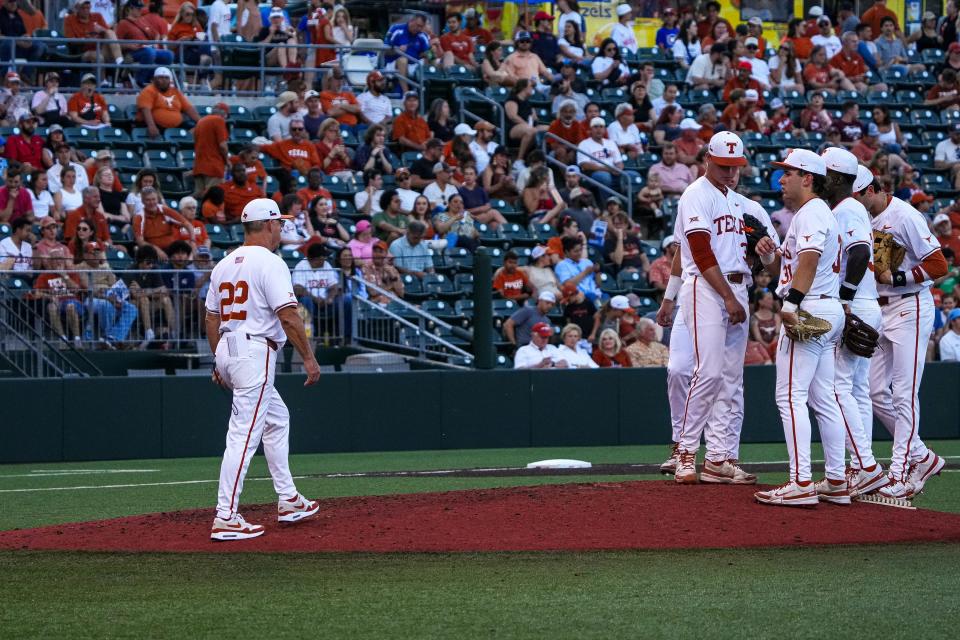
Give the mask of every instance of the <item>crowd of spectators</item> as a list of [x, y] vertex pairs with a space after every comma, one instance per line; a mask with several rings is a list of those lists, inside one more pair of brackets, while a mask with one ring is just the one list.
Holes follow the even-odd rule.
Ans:
[[[777, 203], [778, 177], [763, 160], [800, 140], [813, 147], [845, 145], [877, 174], [885, 188], [929, 214], [931, 228], [954, 257], [960, 246], [960, 207], [926, 193], [932, 176], [948, 182], [938, 195], [960, 188], [960, 119], [929, 131], [947, 131], [918, 156], [923, 141], [905, 113], [925, 107], [938, 115], [960, 106], [960, 47], [956, 1], [948, 1], [944, 17], [924, 13], [920, 29], [906, 36], [883, 0], [858, 17], [846, 1], [830, 16], [817, 6], [789, 23], [786, 37], [775, 45], [767, 40], [759, 16], [735, 26], [721, 16], [719, 2], [706, 2], [700, 12], [662, 2], [655, 56], [641, 51], [632, 20], [648, 13], [645, 3], [621, 2], [603, 35], [589, 33], [576, 0], [560, 0], [552, 13], [522, 10], [513, 32], [497, 33], [476, 10], [447, 12], [437, 35], [425, 15], [412, 14], [386, 31], [384, 63], [352, 87], [334, 48], [297, 48], [295, 44], [349, 46], [359, 34], [346, 7], [313, 0], [300, 20], [292, 19], [283, 0], [263, 9], [245, 0], [232, 11], [222, 0], [197, 8], [192, 2], [74, 1], [64, 21], [64, 36], [122, 41], [66, 45], [84, 60], [141, 66], [103, 81], [137, 91], [135, 122], [154, 141], [169, 131], [190, 130], [194, 147], [187, 192], [164, 193], [163, 170], [146, 166], [124, 181], [113, 148], [80, 148], [71, 132], [112, 127], [108, 98], [93, 73], [81, 76], [78, 91], [61, 93], [59, 74], [28, 63], [45, 60], [46, 48], [25, 38], [47, 23], [29, 0], [9, 0], [0, 11], [6, 57], [26, 59], [27, 66], [7, 72], [0, 94], [0, 126], [17, 129], [0, 140], [5, 185], [0, 189], [0, 222], [9, 226], [0, 248], [3, 269], [53, 271], [58, 275], [33, 282], [55, 304], [45, 309], [61, 337], [84, 341], [84, 315], [96, 317], [105, 343], [123, 342], [138, 318], [145, 343], [157, 337], [156, 320], [174, 337], [184, 324], [172, 311], [188, 280], [195, 297], [203, 287], [202, 269], [223, 255], [208, 231], [236, 227], [244, 204], [257, 197], [273, 197], [292, 217], [280, 245], [299, 257], [292, 271], [306, 319], [342, 314], [355, 296], [387, 305], [412, 282], [436, 273], [435, 256], [506, 244], [491, 285], [496, 295], [520, 306], [502, 325], [502, 342], [517, 347], [515, 366], [664, 366], [667, 335], [647, 317], [669, 278], [672, 218], [680, 193], [704, 172], [704, 144], [717, 130], [732, 130], [744, 137], [758, 161], [741, 173], [743, 192], [765, 203], [783, 235], [793, 214]], [[214, 90], [257, 88], [202, 67], [222, 61], [227, 34], [269, 44], [266, 65], [279, 68], [272, 116], [239, 150], [233, 137], [236, 113], [225, 101], [198, 108], [188, 85], [178, 83], [170, 67], [181, 61], [195, 69], [194, 81]], [[450, 93], [421, 102], [422, 93], [408, 82], [423, 67], [472, 74], [488, 88], [503, 88], [504, 131], [486, 120], [460, 121]], [[778, 302], [760, 273], [753, 286], [748, 363], [770, 363], [779, 326]], [[149, 273], [130, 280], [77, 282], [84, 268], [109, 269], [108, 251], [123, 246], [146, 271], [161, 266], [194, 274], [180, 283]], [[934, 340], [950, 340], [955, 268], [936, 288], [942, 304]], [[895, 80], [925, 74], [912, 103], [899, 103]], [[77, 287], [111, 303], [75, 304]]]

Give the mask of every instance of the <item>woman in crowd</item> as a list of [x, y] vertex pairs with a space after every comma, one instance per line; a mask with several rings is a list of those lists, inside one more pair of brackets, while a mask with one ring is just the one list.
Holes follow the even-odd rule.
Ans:
[[515, 202], [519, 196], [519, 192], [511, 171], [510, 155], [505, 146], [499, 146], [495, 151], [488, 166], [483, 173], [482, 180], [484, 188], [490, 197]]
[[433, 223], [436, 231], [441, 237], [446, 237], [448, 247], [460, 247], [465, 248], [472, 252], [476, 250], [479, 243], [478, 239], [479, 233], [470, 214], [465, 208], [463, 197], [457, 192], [448, 199], [448, 209], [435, 215]]
[[35, 222], [39, 223], [44, 217], [52, 216], [54, 220], [61, 220], [63, 217], [61, 213], [57, 208], [55, 200], [53, 196], [48, 189], [48, 179], [45, 172], [39, 169], [32, 172], [28, 189], [32, 202], [32, 208], [34, 215]]
[[784, 91], [804, 91], [803, 74], [801, 65], [794, 52], [793, 45], [788, 42], [782, 42], [777, 51], [777, 55], [771, 58], [769, 64], [770, 76], [772, 87], [780, 90], [782, 96]]
[[617, 332], [611, 329], [606, 329], [601, 332], [598, 346], [593, 350], [592, 357], [594, 361], [600, 368], [615, 367], [629, 368], [632, 367], [632, 362], [630, 357], [623, 348], [622, 342]]
[[674, 58], [680, 65], [685, 70], [689, 68], [695, 58], [701, 54], [702, 47], [698, 35], [698, 29], [697, 22], [691, 18], [682, 23], [681, 27], [672, 47], [672, 54]]
[[636, 124], [633, 109], [628, 103], [620, 103], [615, 110], [615, 120], [607, 127], [607, 138], [614, 142], [626, 158], [636, 159], [638, 155], [644, 152], [646, 137], [641, 134], [639, 128]]
[[80, 264], [84, 259], [84, 254], [85, 248], [88, 243], [96, 243], [97, 241], [94, 222], [86, 218], [79, 221], [76, 228], [76, 233], [69, 245], [70, 252], [73, 257], [73, 264]]
[[[455, 127], [454, 136], [444, 147], [444, 155], [443, 160], [452, 167], [461, 169], [468, 164], [475, 164], [476, 162], [470, 147], [475, 137], [473, 133], [463, 132], [457, 135]], [[458, 175], [454, 175], [457, 179], [462, 178], [462, 172]], [[469, 128], [469, 125], [458, 125], [458, 127], [464, 127]]]
[[254, 41], [258, 37], [263, 26], [261, 13], [258, 0], [238, 0], [236, 13], [237, 17], [236, 22], [236, 33], [241, 36], [244, 40], [249, 42]]
[[342, 296], [344, 297], [345, 307], [350, 306], [350, 299], [355, 296], [360, 298], [367, 299], [368, 295], [361, 267], [359, 263], [354, 257], [353, 253], [350, 247], [343, 247], [337, 254], [335, 261], [335, 267], [341, 270], [343, 277], [343, 283]]
[[800, 121], [801, 128], [808, 132], [825, 132], [830, 129], [832, 123], [832, 119], [824, 106], [825, 99], [822, 93], [818, 92], [811, 95], [807, 105], [801, 112]]
[[[798, 60], [805, 60], [810, 57], [813, 47], [812, 40], [804, 35], [805, 24], [803, 18], [793, 18], [788, 22], [787, 34], [781, 43], [789, 43], [795, 55]], [[879, 34], [874, 34], [875, 37]]]
[[334, 10], [333, 21], [333, 29], [332, 33], [334, 42], [340, 45], [351, 46], [356, 38], [356, 29], [352, 24], [350, 15], [348, 9], [342, 5], [337, 5]]
[[315, 143], [316, 150], [321, 162], [321, 168], [326, 175], [334, 175], [345, 181], [349, 181], [354, 177], [350, 168], [352, 161], [350, 154], [341, 136], [339, 124], [336, 119], [330, 118], [321, 124], [319, 130], [320, 140]]
[[559, 263], [564, 257], [562, 242], [565, 237], [577, 237], [586, 246], [587, 239], [585, 235], [581, 230], [578, 222], [573, 216], [567, 215], [560, 220], [560, 233], [548, 239], [547, 245], [547, 252], [553, 265]]
[[586, 54], [585, 44], [578, 23], [572, 20], [568, 20], [563, 24], [561, 32], [562, 36], [558, 41], [558, 46], [565, 60], [571, 62], [576, 65], [583, 65], [588, 64], [592, 61]]
[[709, 49], [715, 44], [726, 44], [733, 36], [729, 30], [728, 23], [724, 20], [719, 20], [714, 23], [709, 35], [704, 38], [700, 44], [703, 50]]
[[501, 213], [490, 204], [490, 198], [478, 181], [478, 177], [475, 166], [471, 163], [464, 166], [462, 170], [463, 183], [459, 189], [459, 193], [464, 199], [465, 206], [475, 221], [479, 223], [488, 225], [491, 229], [496, 229], [507, 222]]
[[168, 45], [173, 50], [177, 60], [189, 65], [209, 65], [212, 61], [212, 52], [209, 44], [198, 45], [192, 43], [205, 42], [206, 38], [206, 29], [197, 16], [197, 8], [189, 2], [184, 2], [180, 7], [167, 35], [167, 41], [181, 43], [191, 43], [184, 46], [178, 44]]
[[[45, 169], [50, 169], [56, 163], [56, 150], [60, 147], [65, 145], [69, 146], [64, 133], [63, 127], [59, 124], [53, 124], [49, 128], [43, 143], [42, 156], [43, 165]], [[82, 163], [85, 157], [72, 147], [69, 160], [72, 162]]]
[[429, 108], [427, 122], [433, 137], [437, 138], [444, 142], [448, 142], [454, 138], [454, 129], [457, 123], [451, 118], [451, 110], [448, 102], [442, 98], [436, 98], [431, 104]]
[[280, 204], [280, 209], [283, 215], [292, 216], [292, 219], [284, 221], [281, 231], [280, 243], [282, 249], [298, 249], [307, 243], [315, 234], [309, 218], [303, 208], [303, 203], [296, 194], [289, 194], [282, 197]]
[[509, 139], [520, 141], [518, 157], [525, 158], [528, 150], [534, 142], [537, 133], [548, 129], [548, 125], [537, 125], [534, 115], [534, 109], [529, 100], [534, 92], [534, 88], [529, 79], [518, 79], [504, 106]]
[[355, 224], [355, 236], [346, 245], [351, 249], [353, 257], [362, 263], [366, 263], [372, 261], [373, 246], [379, 241], [373, 234], [373, 227], [369, 221], [365, 220], [361, 220]]
[[117, 176], [113, 169], [109, 167], [102, 167], [95, 173], [92, 185], [99, 189], [102, 209], [109, 223], [117, 225], [122, 228], [131, 222], [132, 217], [125, 202], [127, 194], [122, 191], [115, 191], [114, 186]]
[[855, 91], [854, 86], [841, 70], [830, 66], [825, 47], [821, 46], [815, 46], [812, 51], [808, 62], [803, 71], [803, 78], [805, 86], [811, 90], [824, 91], [834, 95], [838, 90]]
[[72, 124], [68, 117], [67, 98], [59, 92], [59, 75], [55, 72], [50, 72], [46, 74], [44, 89], [36, 91], [32, 98], [31, 107], [32, 112], [38, 117], [41, 125], [48, 127], [55, 124], [66, 125], [68, 126]]
[[916, 51], [921, 52], [927, 49], [932, 49], [943, 50], [947, 48], [944, 44], [942, 36], [938, 29], [938, 20], [936, 14], [930, 11], [924, 13], [921, 23], [921, 27], [906, 37], [906, 45], [914, 45]]
[[672, 142], [681, 136], [680, 122], [682, 121], [684, 114], [683, 110], [677, 106], [671, 105], [664, 108], [657, 120], [653, 133], [654, 144], [660, 146], [667, 142]]
[[562, 35], [566, 34], [566, 24], [571, 21], [576, 27], [582, 38], [586, 39], [586, 21], [581, 13], [581, 9], [578, 0], [557, 0], [556, 4], [559, 15], [557, 22], [557, 29], [558, 34]]
[[158, 185], [158, 175], [153, 169], [147, 168], [143, 168], [136, 174], [133, 186], [129, 192], [125, 201], [129, 212], [133, 216], [140, 214], [143, 210], [142, 200], [140, 194], [143, 189], [150, 188], [156, 189], [160, 197], [160, 205], [166, 206], [166, 204]]
[[[608, 329], [615, 331], [619, 335], [625, 335], [632, 327], [633, 323], [624, 323], [624, 316], [633, 311], [629, 309], [628, 302], [626, 309], [617, 307], [622, 306], [622, 302], [627, 300], [626, 296], [614, 296], [603, 303], [594, 316], [594, 326], [587, 340], [595, 344], [598, 336]], [[620, 324], [624, 324], [623, 328]], [[630, 324], [629, 328], [626, 324]]]
[[423, 236], [423, 240], [428, 247], [436, 251], [442, 250], [447, 244], [445, 239], [438, 239], [437, 234], [432, 224], [430, 203], [428, 198], [423, 195], [418, 195], [415, 200], [410, 215], [410, 219], [420, 221], [425, 227], [425, 231]]
[[878, 137], [878, 142], [882, 147], [899, 152], [905, 148], [905, 141], [903, 135], [897, 122], [891, 120], [888, 107], [884, 105], [877, 105], [872, 108], [873, 122], [877, 127], [880, 133]]
[[565, 362], [566, 368], [579, 369], [598, 368], [599, 366], [579, 344], [582, 337], [581, 329], [578, 325], [571, 323], [564, 326], [560, 333], [561, 343], [553, 355], [554, 367], [561, 365]]
[[395, 168], [399, 167], [400, 163], [386, 144], [386, 128], [380, 124], [376, 124], [369, 127], [364, 134], [364, 143], [357, 148], [353, 161], [354, 170], [361, 171], [376, 170], [385, 175], [393, 175]]
[[598, 54], [594, 59], [591, 65], [594, 79], [602, 83], [603, 87], [614, 87], [627, 85], [632, 79], [629, 67], [622, 61], [620, 49], [615, 41], [611, 38], [605, 38], [600, 46]]
[[484, 83], [491, 87], [506, 86], [510, 86], [514, 83], [515, 79], [511, 78], [508, 72], [502, 69], [503, 53], [502, 45], [496, 41], [491, 41], [486, 47], [481, 67]]
[[780, 315], [775, 308], [775, 300], [772, 293], [767, 288], [756, 291], [756, 308], [750, 320], [750, 339], [761, 344], [771, 357], [775, 356], [781, 325]]
[[536, 169], [532, 172], [523, 190], [522, 197], [524, 208], [528, 215], [528, 222], [540, 224], [552, 224], [554, 219], [567, 207], [556, 188], [550, 185], [550, 170], [544, 166]]
[[76, 187], [76, 171], [73, 166], [69, 165], [61, 168], [61, 179], [62, 185], [60, 191], [54, 194], [55, 208], [66, 214], [82, 205], [82, 190]]
[[314, 237], [318, 236], [323, 239], [326, 245], [336, 247], [344, 247], [350, 240], [349, 233], [337, 217], [331, 206], [331, 201], [323, 196], [317, 196], [308, 203], [309, 219], [312, 228], [315, 232]]
[[652, 117], [653, 111], [653, 107], [652, 102], [649, 96], [647, 87], [642, 81], [638, 80], [631, 85], [630, 92], [630, 104], [634, 111], [634, 121], [641, 130], [646, 131], [652, 131], [654, 122]]
[[255, 41], [272, 45], [267, 48], [265, 61], [267, 66], [285, 68], [298, 66], [298, 58], [297, 49], [289, 45], [295, 44], [297, 37], [295, 30], [291, 25], [285, 25], [285, 20], [282, 11], [278, 12], [270, 11], [267, 24], [261, 28], [260, 33], [256, 36]]

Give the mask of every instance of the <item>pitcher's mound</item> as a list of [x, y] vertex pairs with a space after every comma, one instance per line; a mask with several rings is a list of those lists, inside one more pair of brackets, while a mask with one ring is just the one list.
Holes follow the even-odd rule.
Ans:
[[847, 507], [822, 504], [812, 509], [769, 507], [753, 502], [753, 486], [679, 486], [669, 482], [637, 481], [633, 482], [576, 484], [363, 497], [322, 500], [319, 515], [291, 526], [277, 524], [275, 505], [247, 506], [242, 511], [248, 521], [266, 525], [266, 534], [256, 539], [232, 542], [211, 542], [208, 535], [214, 512], [209, 509], [166, 513], [0, 532], [0, 549], [50, 549], [145, 552], [451, 552], [703, 548], [923, 542], [960, 542], [960, 515], [921, 510], [912, 511], [871, 504], [857, 504]]

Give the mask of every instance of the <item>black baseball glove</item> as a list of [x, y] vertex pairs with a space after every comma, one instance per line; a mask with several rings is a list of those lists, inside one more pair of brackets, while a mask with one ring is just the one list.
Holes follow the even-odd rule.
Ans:
[[747, 239], [747, 255], [751, 257], [756, 256], [756, 244], [763, 238], [769, 236], [765, 225], [753, 215], [746, 213], [743, 215], [744, 229]]
[[841, 341], [841, 345], [854, 354], [866, 358], [872, 357], [877, 346], [880, 335], [878, 331], [854, 314], [847, 314]]

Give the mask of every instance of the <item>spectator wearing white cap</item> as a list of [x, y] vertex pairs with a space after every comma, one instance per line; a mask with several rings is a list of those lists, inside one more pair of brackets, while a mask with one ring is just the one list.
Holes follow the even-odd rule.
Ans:
[[150, 136], [155, 138], [160, 136], [163, 129], [180, 127], [191, 128], [200, 120], [200, 116], [190, 101], [175, 87], [171, 85], [173, 77], [172, 72], [167, 67], [158, 67], [153, 73], [152, 82], [141, 91], [137, 98], [137, 121], [144, 123]]
[[533, 298], [548, 292], [556, 297], [560, 294], [559, 285], [546, 248], [540, 244], [532, 248], [530, 255], [530, 263], [526, 266], [520, 268], [525, 273], [530, 284], [533, 289]]
[[677, 151], [677, 157], [679, 162], [685, 165], [690, 166], [696, 163], [697, 156], [706, 143], [700, 136], [701, 126], [694, 118], [684, 118], [680, 123], [680, 136], [673, 141]]
[[[944, 213], [938, 213], [932, 220], [931, 227], [941, 247], [949, 247], [956, 254], [960, 253], [960, 232], [954, 231], [950, 217]], [[918, 199], [922, 199], [929, 203], [932, 198], [923, 194], [922, 192], [917, 192], [911, 199], [911, 203], [914, 203], [915, 208], [919, 206]]]
[[[273, 45], [267, 48], [266, 59], [266, 64], [271, 67], [294, 68], [299, 66], [297, 49], [291, 46], [283, 46], [289, 44], [296, 44], [297, 40], [296, 31], [285, 14], [284, 10], [277, 6], [273, 6], [266, 15], [265, 24], [255, 38], [255, 42], [261, 42]], [[281, 0], [285, 5], [285, 0]]]
[[665, 291], [669, 282], [674, 255], [679, 250], [679, 243], [673, 235], [668, 235], [661, 242], [662, 253], [660, 257], [655, 260], [651, 263], [647, 278], [651, 285], [660, 291]]
[[819, 33], [818, 21], [824, 14], [822, 5], [813, 5], [808, 9], [807, 18], [803, 23], [799, 30], [799, 34], [803, 37], [807, 38], [811, 38]]
[[607, 187], [613, 188], [618, 177], [624, 165], [621, 153], [617, 144], [605, 137], [606, 131], [606, 124], [602, 117], [593, 117], [590, 122], [590, 135], [578, 144], [578, 164], [581, 170], [591, 178]]
[[520, 347], [517, 351], [514, 358], [514, 369], [534, 369], [567, 368], [566, 360], [554, 361], [558, 349], [548, 341], [553, 334], [553, 329], [548, 321], [536, 323], [531, 330], [529, 342]]
[[823, 46], [829, 59], [833, 58], [836, 54], [840, 52], [842, 46], [839, 38], [833, 33], [832, 22], [830, 18], [824, 15], [817, 20], [818, 33], [811, 37], [811, 41], [814, 46]]
[[144, 3], [140, 0], [129, 0], [124, 7], [124, 18], [117, 23], [115, 31], [118, 39], [125, 41], [121, 46], [123, 53], [131, 56], [135, 62], [144, 67], [136, 71], [136, 80], [138, 85], [143, 86], [150, 83], [154, 70], [154, 65], [170, 65], [175, 61], [172, 51], [156, 48], [152, 45], [142, 44], [143, 41], [161, 40], [165, 34], [160, 32], [152, 21], [143, 15]]
[[617, 145], [623, 155], [633, 159], [645, 151], [646, 137], [640, 133], [639, 129], [634, 122], [634, 111], [631, 105], [627, 103], [620, 103], [615, 110], [615, 119], [607, 129], [607, 137]]
[[634, 19], [632, 8], [629, 3], [624, 3], [617, 6], [616, 11], [618, 23], [614, 24], [610, 32], [610, 37], [614, 40], [618, 47], [627, 49], [632, 53], [636, 53], [639, 47], [634, 30]]

